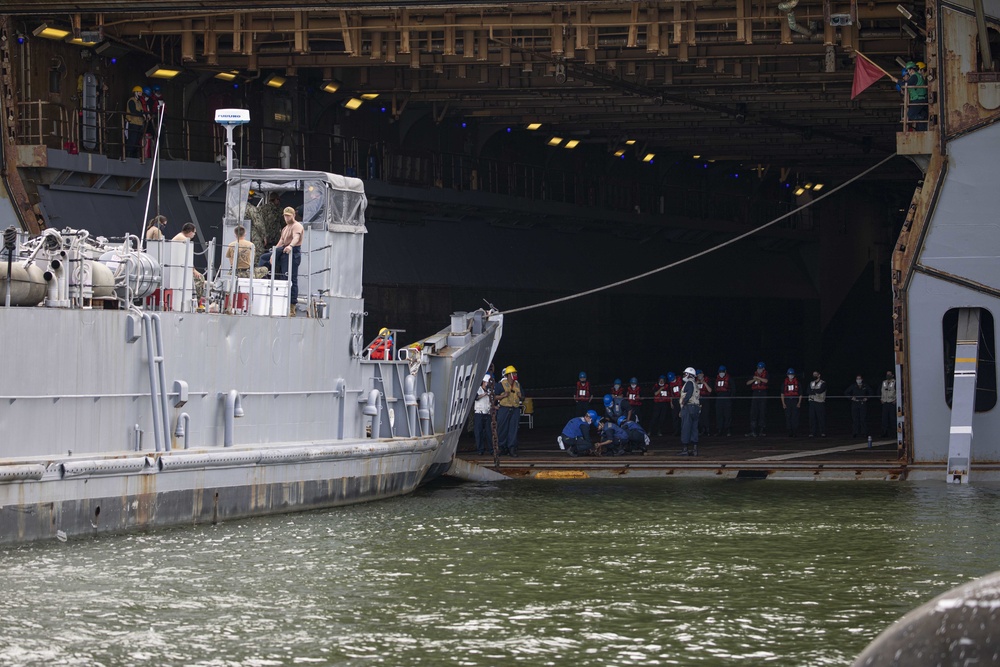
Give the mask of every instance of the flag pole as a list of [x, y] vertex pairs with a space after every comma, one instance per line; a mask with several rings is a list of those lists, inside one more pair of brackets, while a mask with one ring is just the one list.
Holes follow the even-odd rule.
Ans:
[[876, 63], [870, 58], [866, 56], [861, 52], [855, 49], [855, 53], [859, 56], [863, 58], [881, 71], [887, 76], [891, 79], [896, 80], [896, 77], [891, 74]]

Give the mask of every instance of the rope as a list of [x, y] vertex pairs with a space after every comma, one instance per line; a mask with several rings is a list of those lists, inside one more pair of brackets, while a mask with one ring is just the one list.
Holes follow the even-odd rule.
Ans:
[[504, 311], [500, 314], [507, 315], [530, 310], [576, 299], [627, 284], [676, 267], [726, 247], [762, 231], [794, 215], [832, 195], [880, 167], [895, 157], [896, 152], [847, 181], [813, 200], [760, 226], [721, 243], [671, 263], [619, 281], [566, 296], [530, 305]]

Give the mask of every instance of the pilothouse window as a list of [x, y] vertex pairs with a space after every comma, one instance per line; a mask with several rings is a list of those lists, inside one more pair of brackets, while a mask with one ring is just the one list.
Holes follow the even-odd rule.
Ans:
[[[979, 333], [977, 350], [975, 412], [985, 412], [991, 410], [997, 403], [996, 343], [994, 319], [990, 311], [979, 307]], [[943, 331], [943, 350], [945, 383], [945, 397], [948, 407], [952, 408], [952, 401], [956, 352], [958, 337], [959, 313], [964, 309], [956, 308], [947, 311], [942, 319]]]

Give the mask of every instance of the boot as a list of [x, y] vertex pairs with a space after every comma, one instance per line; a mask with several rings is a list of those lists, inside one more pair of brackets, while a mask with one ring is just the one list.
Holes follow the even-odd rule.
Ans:
[[296, 317], [296, 306], [291, 304], [290, 308], [289, 317]]

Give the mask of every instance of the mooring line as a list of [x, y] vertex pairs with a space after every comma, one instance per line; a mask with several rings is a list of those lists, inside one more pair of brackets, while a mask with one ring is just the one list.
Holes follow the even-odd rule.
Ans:
[[898, 155], [894, 153], [842, 184], [811, 201], [762, 225], [721, 243], [671, 263], [625, 279], [570, 295], [522, 307], [502, 311], [502, 315], [508, 315], [568, 301], [610, 289], [651, 276], [655, 274], [681, 265], [726, 247], [753, 235], [790, 217], [830, 196], [873, 171]]

